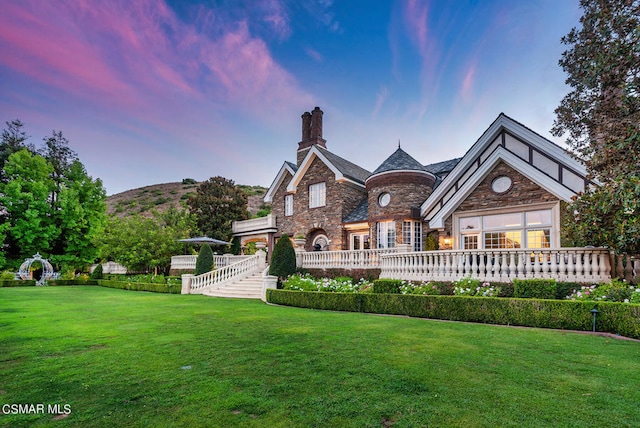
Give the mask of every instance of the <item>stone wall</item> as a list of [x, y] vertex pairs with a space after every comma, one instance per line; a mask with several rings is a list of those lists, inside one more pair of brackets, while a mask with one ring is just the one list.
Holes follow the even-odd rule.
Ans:
[[[335, 181], [335, 175], [317, 156], [312, 162], [297, 187], [296, 193], [293, 194], [293, 216], [284, 216], [284, 197], [286, 193], [286, 187], [291, 178], [289, 174], [275, 193], [272, 208], [272, 212], [277, 216], [278, 234], [286, 233], [293, 237], [299, 234], [304, 234], [307, 239], [306, 250], [312, 251], [312, 239], [320, 233], [325, 234], [330, 241], [329, 250], [340, 250], [348, 248], [348, 242], [344, 239], [342, 227], [342, 220], [345, 215], [351, 212], [366, 195], [365, 190], [351, 183]], [[326, 188], [326, 206], [309, 209], [309, 185], [325, 182]]]

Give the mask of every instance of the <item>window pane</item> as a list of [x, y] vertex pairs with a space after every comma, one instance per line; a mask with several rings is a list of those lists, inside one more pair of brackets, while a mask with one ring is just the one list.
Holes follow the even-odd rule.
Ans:
[[527, 230], [527, 248], [550, 248], [550, 229], [540, 229], [536, 230]]
[[318, 207], [325, 206], [326, 187], [324, 182], [315, 184], [309, 186], [309, 207], [312, 208]]
[[418, 221], [414, 222], [414, 251], [422, 251], [422, 223]]
[[286, 195], [285, 198], [285, 216], [289, 216], [293, 215], [293, 195]]
[[463, 238], [463, 249], [467, 250], [472, 249], [478, 249], [478, 235], [464, 235]]
[[517, 227], [521, 226], [522, 222], [521, 217], [521, 213], [511, 213], [509, 214], [504, 214], [484, 216], [483, 219], [484, 224], [484, 228], [494, 228], [513, 227]]
[[354, 237], [353, 235], [353, 248], [354, 250], [358, 250], [361, 249], [360, 244], [360, 237], [359, 235], [355, 235]]
[[465, 218], [461, 218], [460, 221], [460, 229], [461, 231], [470, 230], [475, 230], [480, 229], [480, 217], [467, 217]]
[[526, 213], [526, 221], [528, 226], [547, 225], [551, 224], [551, 210], [543, 210], [539, 211], [532, 211]]
[[521, 248], [521, 231], [508, 231], [506, 232], [488, 232], [484, 234], [484, 248], [487, 249], [514, 248]]
[[408, 222], [406, 221], [404, 222], [403, 223], [403, 244], [411, 244], [412, 242], [412, 222]]

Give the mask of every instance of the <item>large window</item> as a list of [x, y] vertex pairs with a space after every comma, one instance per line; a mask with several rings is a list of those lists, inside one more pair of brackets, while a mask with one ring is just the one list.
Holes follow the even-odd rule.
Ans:
[[395, 221], [389, 221], [387, 222], [377, 222], [377, 248], [395, 248], [396, 244], [396, 236]]
[[460, 249], [490, 249], [513, 248], [550, 248], [552, 240], [553, 221], [552, 208], [532, 211], [482, 215], [463, 217], [458, 217], [458, 222]]
[[321, 207], [326, 205], [326, 184], [324, 182], [315, 184], [309, 186], [309, 208]]
[[410, 244], [413, 251], [422, 251], [422, 223], [419, 221], [403, 221], [403, 244]]
[[292, 216], [293, 214], [293, 195], [285, 195], [284, 204], [284, 212], [285, 216]]

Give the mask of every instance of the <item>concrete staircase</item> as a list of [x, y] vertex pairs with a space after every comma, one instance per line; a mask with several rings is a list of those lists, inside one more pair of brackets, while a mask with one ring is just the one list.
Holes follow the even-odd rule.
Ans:
[[226, 286], [221, 287], [214, 290], [208, 290], [202, 293], [203, 295], [215, 297], [242, 298], [261, 299], [263, 280], [262, 273], [258, 272], [245, 278], [232, 283]]

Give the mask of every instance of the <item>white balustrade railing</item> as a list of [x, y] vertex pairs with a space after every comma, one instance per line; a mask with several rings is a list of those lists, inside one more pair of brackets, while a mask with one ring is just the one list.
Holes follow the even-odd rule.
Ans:
[[609, 281], [611, 269], [608, 250], [600, 248], [563, 248], [553, 249], [536, 249], [456, 250], [442, 251], [397, 253], [381, 255], [381, 278], [388, 278], [410, 280], [429, 280], [452, 281], [467, 277], [472, 277], [483, 281], [508, 282], [516, 278], [554, 278], [559, 281], [576, 282], [590, 282]]
[[[197, 255], [182, 255], [178, 256], [172, 256], [171, 261], [171, 269], [182, 270], [195, 269], [196, 265]], [[216, 268], [227, 266], [229, 265], [245, 259], [252, 256], [224, 254], [225, 255], [214, 255], [214, 264]]]
[[234, 234], [244, 233], [247, 232], [262, 231], [266, 229], [272, 229], [276, 228], [276, 218], [273, 214], [269, 214], [265, 217], [261, 217], [253, 219], [232, 222], [232, 230]]
[[[256, 255], [246, 257], [245, 259], [224, 267], [218, 268], [213, 271], [197, 276], [190, 276], [189, 292], [192, 294], [200, 294], [207, 289], [215, 289], [227, 283], [241, 279], [259, 270], [264, 267], [264, 254], [261, 258], [257, 253]], [[185, 275], [182, 279], [189, 276]]]
[[330, 269], [334, 268], [351, 269], [369, 269], [381, 267], [381, 256], [385, 254], [396, 253], [398, 249], [393, 248], [391, 249], [377, 249], [363, 250], [341, 251], [326, 251], [306, 252], [302, 253], [302, 268], [313, 269]]

